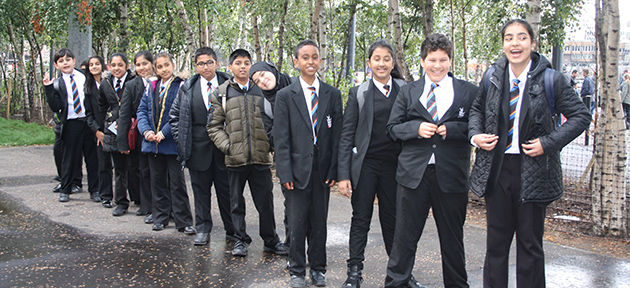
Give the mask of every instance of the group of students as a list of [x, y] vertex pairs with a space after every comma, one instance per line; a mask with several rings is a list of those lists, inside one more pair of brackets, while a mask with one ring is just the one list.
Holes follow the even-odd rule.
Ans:
[[[496, 61], [478, 86], [454, 77], [450, 70], [454, 47], [445, 35], [430, 34], [421, 45], [421, 64], [425, 72], [419, 80], [407, 84], [401, 79], [392, 45], [378, 40], [368, 50], [368, 63], [374, 78], [350, 90], [344, 113], [341, 92], [317, 78], [320, 62], [318, 44], [308, 39], [297, 44], [292, 62], [301, 75], [293, 79], [264, 61], [252, 65], [250, 53], [239, 48], [230, 55], [228, 67], [233, 76], [217, 71], [218, 63], [214, 50], [204, 47], [195, 51], [194, 60], [197, 74], [186, 80], [173, 75], [173, 58], [167, 53], [140, 52], [135, 56], [136, 78], [130, 73], [125, 55], [115, 54], [110, 60], [112, 76], [104, 78], [91, 66], [94, 57], [103, 68], [103, 60], [92, 56], [86, 77], [74, 68], [74, 58], [67, 48], [55, 54], [55, 66], [64, 74], [58, 81], [44, 80], [48, 102], [59, 117], [64, 162], [61, 171], [61, 202], [67, 201], [83, 154], [88, 168], [88, 183], [97, 162], [100, 179], [111, 182], [111, 169], [99, 161], [113, 159], [116, 176], [116, 203], [124, 215], [128, 207], [125, 191], [140, 191], [140, 211], [150, 213], [154, 231], [164, 229], [172, 216], [179, 231], [195, 235], [194, 245], [207, 245], [212, 227], [210, 212], [210, 187], [214, 185], [227, 239], [234, 241], [233, 256], [246, 256], [251, 237], [246, 233], [244, 187], [248, 182], [259, 217], [260, 234], [266, 252], [287, 256], [291, 287], [305, 287], [307, 261], [313, 286], [325, 286], [327, 218], [331, 187], [338, 183], [340, 193], [351, 198], [352, 211], [347, 278], [341, 287], [361, 287], [364, 256], [375, 201], [378, 197], [380, 227], [388, 259], [385, 287], [423, 287], [412, 275], [417, 245], [431, 208], [437, 225], [445, 287], [468, 287], [463, 239], [463, 229], [469, 190], [486, 199], [488, 232], [483, 287], [507, 287], [509, 247], [516, 232], [518, 287], [545, 287], [543, 237], [546, 206], [563, 194], [559, 150], [582, 132], [591, 120], [588, 111], [561, 73], [551, 71], [552, 78], [545, 77], [552, 64], [535, 50], [535, 36], [529, 23], [519, 19], [508, 21], [502, 31], [504, 56]], [[276, 170], [285, 198], [285, 242], [279, 241], [274, 216], [271, 150], [276, 152]], [[194, 196], [196, 230], [193, 225], [183, 178], [183, 167], [188, 167]], [[104, 183], [90, 189], [93, 201], [112, 204]], [[134, 150], [127, 136], [136, 120], [139, 136]], [[116, 151], [106, 151], [107, 135], [116, 134]], [[556, 128], [552, 115], [561, 112], [568, 121]], [[553, 95], [547, 95], [544, 80], [553, 79]], [[477, 148], [475, 163], [470, 173], [471, 146]]]

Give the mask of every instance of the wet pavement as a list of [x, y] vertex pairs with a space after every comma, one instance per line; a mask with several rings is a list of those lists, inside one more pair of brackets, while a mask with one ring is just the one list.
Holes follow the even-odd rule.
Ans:
[[[132, 205], [126, 215], [119, 217], [110, 216], [113, 209], [105, 209], [98, 203], [91, 202], [87, 192], [71, 195], [71, 202], [57, 203], [58, 194], [50, 192], [56, 184], [51, 179], [55, 172], [51, 147], [0, 148], [0, 287], [288, 287], [288, 277], [285, 258], [262, 252], [263, 241], [258, 237], [257, 214], [248, 192], [246, 192], [248, 233], [254, 238], [247, 257], [241, 258], [231, 256], [231, 242], [226, 241], [219, 214], [213, 197], [213, 219], [215, 224], [209, 245], [200, 247], [192, 245], [192, 238], [176, 231], [172, 225], [163, 231], [155, 232], [134, 213], [139, 207]], [[547, 287], [630, 287], [630, 262], [585, 251], [545, 242]], [[340, 287], [345, 279], [348, 233], [350, 225], [351, 207], [348, 199], [338, 195], [331, 195], [327, 249], [328, 255], [327, 287]], [[419, 281], [429, 287], [443, 287], [437, 232], [433, 221], [429, 220], [417, 252], [414, 274]], [[387, 259], [380, 234], [380, 228], [375, 216], [369, 237], [365, 263], [363, 287], [382, 287]], [[482, 287], [482, 268], [485, 249], [485, 228], [465, 225], [465, 242], [468, 274], [471, 287]], [[282, 218], [282, 197], [278, 183], [274, 187], [277, 224]], [[512, 250], [510, 275], [513, 288], [515, 255]], [[284, 239], [284, 226], [278, 224], [278, 234]]]

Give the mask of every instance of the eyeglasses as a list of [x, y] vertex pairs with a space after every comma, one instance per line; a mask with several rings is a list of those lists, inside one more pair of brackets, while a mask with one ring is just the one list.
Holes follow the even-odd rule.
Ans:
[[206, 67], [204, 66], [210, 67], [214, 66], [215, 62], [216, 61], [210, 60], [206, 62], [200, 62], [196, 63], [197, 66], [201, 68]]

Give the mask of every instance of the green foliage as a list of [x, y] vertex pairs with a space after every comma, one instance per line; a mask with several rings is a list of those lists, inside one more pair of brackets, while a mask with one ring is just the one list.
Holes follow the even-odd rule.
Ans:
[[10, 120], [0, 117], [0, 146], [17, 146], [40, 145], [48, 145], [54, 143], [55, 136], [53, 130], [50, 128], [33, 123], [26, 123], [20, 120]]

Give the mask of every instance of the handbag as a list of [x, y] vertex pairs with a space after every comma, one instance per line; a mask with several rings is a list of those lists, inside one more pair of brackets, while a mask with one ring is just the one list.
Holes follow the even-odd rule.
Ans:
[[119, 152], [118, 148], [117, 147], [117, 138], [115, 134], [106, 132], [104, 135], [103, 144], [103, 151], [111, 153], [112, 152]]
[[130, 128], [128, 132], [128, 145], [130, 150], [134, 150], [136, 148], [137, 138], [138, 133], [137, 130], [137, 119], [133, 117], [131, 119], [131, 123]]

